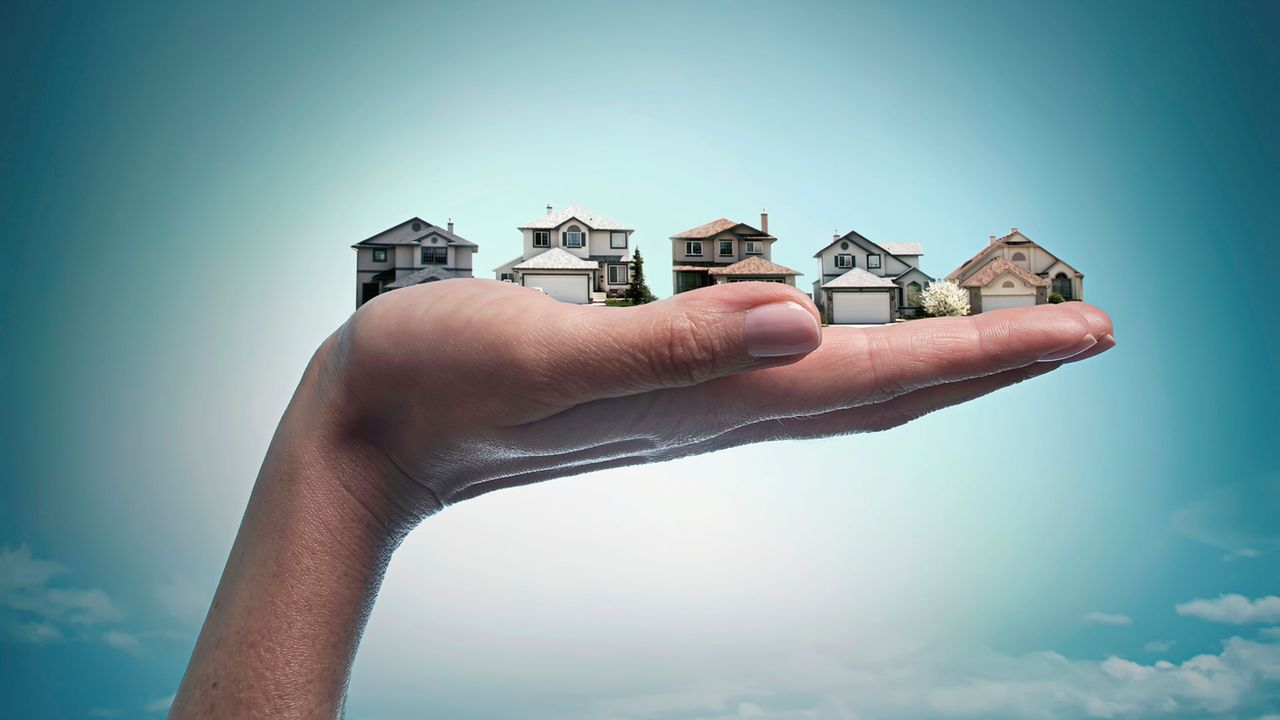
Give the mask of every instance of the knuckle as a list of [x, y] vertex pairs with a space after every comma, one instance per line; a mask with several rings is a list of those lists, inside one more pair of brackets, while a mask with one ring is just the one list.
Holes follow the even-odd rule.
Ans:
[[697, 384], [715, 377], [716, 361], [722, 351], [721, 343], [716, 333], [709, 331], [701, 322], [685, 312], [676, 312], [661, 320], [648, 360], [650, 374], [663, 385], [684, 386]]

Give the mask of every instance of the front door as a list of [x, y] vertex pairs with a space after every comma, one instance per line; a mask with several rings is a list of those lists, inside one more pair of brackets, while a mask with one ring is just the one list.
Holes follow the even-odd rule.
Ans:
[[379, 283], [373, 282], [362, 283], [361, 290], [361, 305], [368, 302], [378, 295], [380, 291]]

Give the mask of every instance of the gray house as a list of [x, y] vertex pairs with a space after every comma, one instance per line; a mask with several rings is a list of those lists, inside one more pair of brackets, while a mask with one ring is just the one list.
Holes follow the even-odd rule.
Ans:
[[630, 239], [633, 229], [587, 208], [575, 204], [557, 211], [547, 204], [545, 214], [519, 227], [523, 241], [522, 254], [494, 269], [496, 279], [538, 289], [557, 300], [579, 304], [588, 304], [613, 292], [621, 292], [631, 280]]
[[357, 251], [356, 307], [360, 306], [382, 293], [390, 290], [438, 280], [472, 276], [472, 256], [479, 250], [477, 245], [455, 234], [452, 218], [445, 227], [436, 226], [416, 216], [351, 246]]
[[892, 322], [900, 317], [917, 315], [920, 311], [922, 291], [933, 280], [918, 267], [923, 251], [918, 243], [874, 243], [854, 230], [842, 236], [836, 234], [830, 243], [814, 255], [820, 264], [819, 276], [813, 286], [813, 297], [828, 324], [879, 324]]
[[762, 210], [759, 228], [725, 218], [715, 220], [671, 236], [673, 264], [673, 289], [679, 293], [711, 285], [732, 282], [756, 281], [775, 282], [794, 286], [799, 272], [771, 261], [772, 250], [777, 238], [768, 233], [768, 213]]

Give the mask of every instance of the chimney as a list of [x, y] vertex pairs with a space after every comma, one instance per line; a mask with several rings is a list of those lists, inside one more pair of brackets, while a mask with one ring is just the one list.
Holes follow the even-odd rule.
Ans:
[[546, 213], [547, 215], [551, 215], [553, 211], [552, 206], [551, 204], [547, 204], [546, 207]]
[[1013, 226], [1010, 230], [1010, 234], [1018, 233], [1019, 232], [1018, 228], [1014, 227]]
[[449, 218], [447, 224], [447, 229], [449, 233], [454, 233], [454, 224], [451, 217]]
[[989, 236], [989, 245], [993, 245], [995, 244], [997, 240], [997, 236], [993, 234]]
[[838, 240], [840, 236], [839, 235], [838, 230], [833, 230], [833, 241]]
[[766, 236], [769, 232], [768, 223], [768, 212], [762, 209], [760, 220], [760, 229]]

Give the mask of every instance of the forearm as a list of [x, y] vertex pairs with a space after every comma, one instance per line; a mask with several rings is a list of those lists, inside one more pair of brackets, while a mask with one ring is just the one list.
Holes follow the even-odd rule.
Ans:
[[275, 437], [258, 478], [222, 578], [169, 717], [176, 718], [332, 718], [340, 716], [351, 665], [366, 620], [396, 539], [378, 520], [344, 490], [344, 482], [378, 470], [359, 454], [336, 446], [298, 418], [309, 413], [292, 405]]

